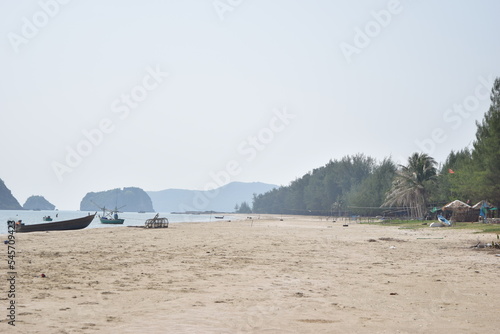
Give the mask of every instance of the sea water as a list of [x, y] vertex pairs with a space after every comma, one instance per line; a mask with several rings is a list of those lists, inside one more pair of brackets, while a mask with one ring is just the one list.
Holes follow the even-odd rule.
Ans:
[[[25, 225], [44, 223], [43, 217], [50, 216], [53, 222], [72, 219], [82, 217], [90, 214], [94, 214], [95, 211], [64, 211], [44, 210], [40, 211], [22, 210], [0, 210], [0, 234], [7, 234], [7, 222], [10, 220], [16, 221], [21, 220]], [[124, 224], [102, 224], [97, 215], [87, 228], [111, 228], [119, 226], [144, 226], [145, 221], [154, 217], [156, 213], [123, 212], [118, 214], [120, 219], [125, 219]], [[181, 214], [159, 213], [159, 218], [167, 218], [170, 223], [208, 222], [216, 220], [215, 215], [203, 214]], [[225, 214], [224, 219], [226, 220], [235, 219]]]

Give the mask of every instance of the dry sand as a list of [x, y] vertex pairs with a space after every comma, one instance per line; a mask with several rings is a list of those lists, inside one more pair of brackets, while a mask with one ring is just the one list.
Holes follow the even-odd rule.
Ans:
[[[490, 242], [496, 235], [474, 234], [470, 231], [440, 228], [412, 230], [362, 224], [350, 224], [346, 227], [341, 223], [306, 217], [267, 217], [259, 219], [226, 222], [172, 224], [168, 229], [146, 229], [123, 227], [70, 231], [17, 234], [16, 328], [6, 324], [7, 293], [0, 296], [1, 317], [0, 332], [25, 333], [367, 333], [492, 333], [500, 331], [500, 294], [498, 286], [500, 259], [491, 251], [469, 249], [480, 240]], [[6, 275], [6, 250], [0, 270]], [[6, 291], [7, 283], [3, 280], [1, 291]]]

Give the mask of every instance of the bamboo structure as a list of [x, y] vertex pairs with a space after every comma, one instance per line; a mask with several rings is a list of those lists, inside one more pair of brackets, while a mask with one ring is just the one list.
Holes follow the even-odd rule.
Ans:
[[168, 228], [169, 222], [167, 218], [159, 218], [159, 214], [157, 213], [154, 218], [146, 220], [145, 225], [146, 228]]

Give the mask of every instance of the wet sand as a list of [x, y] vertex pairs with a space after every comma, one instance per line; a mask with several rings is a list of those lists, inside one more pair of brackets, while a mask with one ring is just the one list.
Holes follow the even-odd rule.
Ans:
[[[1, 317], [0, 332], [25, 333], [363, 333], [492, 333], [500, 329], [498, 277], [500, 262], [494, 251], [470, 249], [479, 240], [489, 243], [496, 235], [474, 234], [470, 231], [433, 228], [413, 230], [371, 225], [326, 221], [316, 217], [286, 216], [281, 222], [278, 216], [262, 216], [252, 220], [170, 224], [169, 229], [149, 229], [122, 227], [73, 231], [24, 233], [16, 235], [16, 327], [9, 326], [5, 317], [9, 300], [5, 292], [0, 297]], [[3, 276], [8, 275], [6, 246], [1, 267]], [[3, 280], [3, 292], [8, 288], [7, 281]]]

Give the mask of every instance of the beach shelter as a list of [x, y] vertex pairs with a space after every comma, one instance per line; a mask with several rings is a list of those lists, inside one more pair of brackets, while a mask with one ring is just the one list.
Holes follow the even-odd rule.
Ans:
[[455, 200], [443, 206], [443, 211], [449, 210], [450, 211], [461, 211], [468, 210], [472, 207], [471, 206], [459, 200]]
[[455, 200], [445, 205], [442, 209], [444, 211], [451, 211], [452, 215], [450, 219], [455, 222], [473, 221], [477, 221], [477, 216], [471, 206], [459, 200]]

